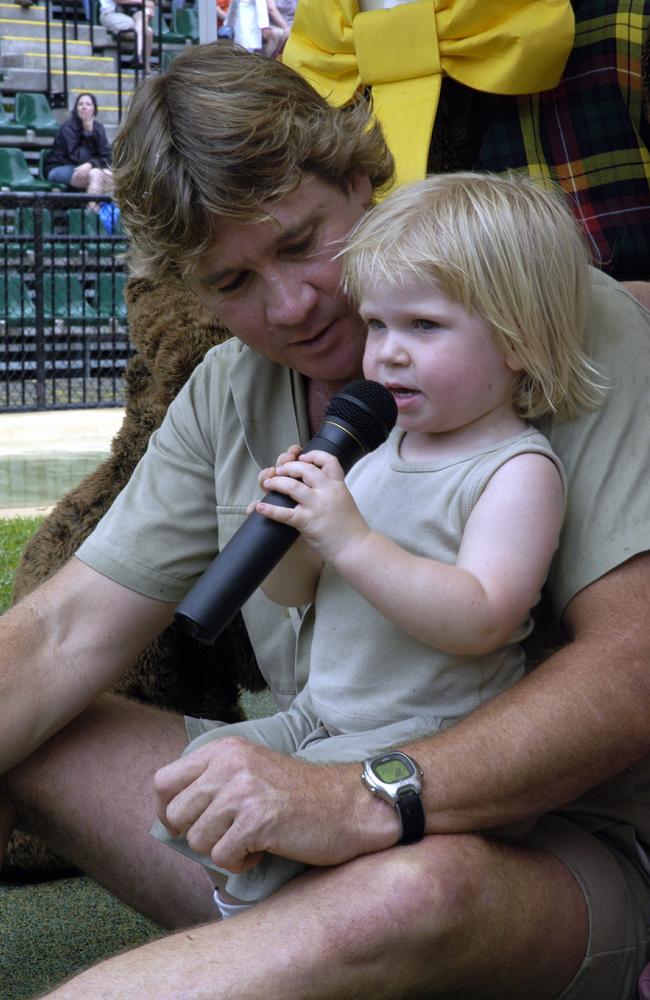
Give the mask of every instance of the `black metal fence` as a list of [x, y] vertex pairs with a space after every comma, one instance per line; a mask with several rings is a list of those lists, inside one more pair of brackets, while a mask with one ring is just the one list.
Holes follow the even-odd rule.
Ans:
[[118, 223], [109, 233], [98, 214], [88, 206], [94, 200], [85, 195], [61, 193], [0, 193], [0, 411], [124, 405], [123, 372], [131, 353], [124, 296], [126, 239]]

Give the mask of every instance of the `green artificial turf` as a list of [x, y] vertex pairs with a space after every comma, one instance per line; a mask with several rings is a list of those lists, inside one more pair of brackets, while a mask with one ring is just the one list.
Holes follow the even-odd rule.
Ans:
[[21, 886], [0, 884], [0, 997], [4, 1000], [28, 1000], [53, 987], [74, 973], [126, 948], [145, 943], [162, 934], [160, 928], [115, 899], [91, 879], [84, 876], [52, 882]]
[[[160, 928], [114, 898], [90, 878], [78, 876], [47, 882], [21, 885], [0, 880], [0, 1000], [31, 1000], [77, 971], [127, 947], [133, 947], [151, 940], [162, 933]], [[0, 519], [0, 613], [6, 609], [11, 601], [13, 575], [24, 546], [41, 522], [41, 518], [16, 517], [11, 519]], [[244, 692], [242, 700], [248, 716], [257, 717], [273, 713], [275, 708], [269, 691], [254, 695]]]
[[12, 593], [13, 575], [18, 564], [23, 547], [36, 530], [43, 519], [39, 517], [17, 517], [15, 518], [0, 518], [0, 613], [6, 610], [11, 602]]
[[[118, 901], [89, 878], [77, 877], [44, 883], [20, 885], [0, 881], [0, 1000], [26, 1000], [53, 986], [75, 971], [127, 947], [142, 943], [161, 933], [160, 928]], [[41, 517], [0, 518], [0, 614], [11, 604], [13, 578], [22, 550], [41, 522]]]

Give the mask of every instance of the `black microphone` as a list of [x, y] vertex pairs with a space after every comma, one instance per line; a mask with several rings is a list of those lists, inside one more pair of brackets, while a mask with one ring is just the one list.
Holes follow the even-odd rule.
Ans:
[[[202, 643], [209, 644], [213, 642], [295, 541], [300, 533], [295, 528], [271, 520], [254, 510], [210, 565], [201, 577], [179, 604], [174, 617], [182, 629]], [[302, 451], [321, 450], [336, 457], [346, 473], [359, 458], [381, 445], [397, 421], [397, 408], [392, 394], [381, 384], [370, 380], [360, 380], [350, 384], [332, 398], [322, 424]], [[265, 495], [264, 502], [292, 508], [296, 502], [283, 494], [273, 491]]]

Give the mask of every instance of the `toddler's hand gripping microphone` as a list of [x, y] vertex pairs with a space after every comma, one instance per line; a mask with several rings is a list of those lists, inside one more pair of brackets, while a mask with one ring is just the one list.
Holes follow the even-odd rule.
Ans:
[[[298, 537], [298, 531], [291, 526], [275, 522], [254, 511], [211, 563], [201, 577], [179, 604], [174, 618], [182, 628], [205, 645], [213, 642]], [[336, 456], [345, 472], [361, 457], [379, 446], [387, 437], [396, 422], [397, 408], [391, 393], [379, 383], [368, 380], [360, 380], [350, 384], [332, 398], [322, 423], [317, 432], [305, 446], [303, 451], [320, 450]], [[265, 502], [287, 507], [294, 506], [294, 500], [273, 490], [264, 497]]]

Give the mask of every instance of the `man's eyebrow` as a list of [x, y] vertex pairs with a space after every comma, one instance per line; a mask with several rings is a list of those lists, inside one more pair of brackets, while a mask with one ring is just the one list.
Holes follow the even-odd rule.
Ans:
[[[306, 230], [316, 228], [324, 219], [326, 214], [325, 209], [317, 208], [309, 215], [284, 229], [276, 236], [269, 241], [263, 252], [280, 250], [297, 237], [302, 235]], [[230, 266], [220, 268], [205, 275], [197, 277], [202, 285], [207, 286], [217, 284], [233, 274], [246, 269], [246, 267]]]

